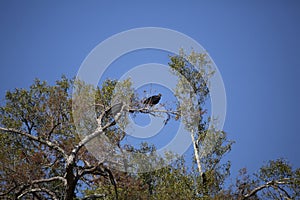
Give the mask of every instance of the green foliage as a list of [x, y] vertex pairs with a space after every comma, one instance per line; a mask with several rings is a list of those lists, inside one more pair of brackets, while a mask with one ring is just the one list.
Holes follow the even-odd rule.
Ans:
[[[176, 88], [185, 92], [191, 88], [191, 92], [197, 95], [197, 101], [199, 105], [203, 104], [209, 92], [207, 85], [209, 81], [209, 79], [214, 73], [213, 68], [212, 70], [211, 62], [208, 58], [207, 53], [197, 53], [193, 50], [190, 55], [186, 55], [182, 48], [178, 56], [171, 56], [170, 59], [169, 65], [172, 70], [172, 72], [176, 74], [180, 79], [178, 84], [181, 86]], [[181, 94], [178, 91], [177, 95]]]
[[278, 159], [276, 160], [272, 160], [268, 162], [268, 163], [261, 167], [258, 173], [256, 176], [261, 184], [267, 182], [277, 181], [285, 184], [276, 184], [276, 187], [270, 187], [263, 191], [261, 196], [265, 199], [272, 199], [277, 198], [279, 199], [283, 197], [281, 196], [286, 196], [291, 199], [295, 199], [300, 196], [300, 183], [299, 168], [297, 169], [293, 169], [292, 167], [286, 160], [282, 159]]
[[[21, 192], [34, 186], [44, 187], [53, 192], [62, 200], [65, 196], [67, 186], [60, 180], [48, 181], [31, 185], [34, 181], [59, 176], [65, 178], [68, 171], [73, 181], [77, 194], [103, 194], [107, 200], [117, 199], [145, 199], [149, 200], [164, 199], [204, 200], [209, 199], [297, 199], [300, 195], [300, 169], [294, 169], [286, 160], [280, 159], [272, 161], [261, 167], [256, 176], [250, 176], [246, 169], [242, 169], [235, 185], [229, 188], [225, 187], [225, 180], [230, 176], [230, 161], [224, 162], [222, 160], [225, 154], [230, 152], [233, 142], [228, 139], [225, 131], [207, 127], [214, 119], [204, 118], [203, 113], [206, 100], [209, 94], [209, 79], [215, 74], [206, 53], [197, 53], [193, 51], [187, 56], [182, 50], [179, 55], [170, 57], [170, 69], [179, 77], [175, 95], [181, 104], [177, 104], [177, 110], [181, 113], [176, 116], [176, 120], [181, 120], [190, 134], [193, 142], [194, 154], [193, 165], [187, 164], [186, 157], [175, 155], [171, 152], [166, 152], [164, 159], [157, 155], [156, 146], [144, 143], [137, 147], [126, 144], [124, 128], [128, 125], [128, 112], [140, 112], [140, 100], [132, 87], [132, 83], [130, 79], [119, 82], [112, 80], [107, 80], [100, 86], [96, 88], [79, 80], [74, 81], [68, 79], [64, 76], [52, 86], [43, 81], [36, 79], [28, 89], [16, 89], [6, 93], [4, 105], [0, 106], [0, 146], [0, 198], [16, 199]], [[101, 163], [93, 157], [87, 149], [83, 148], [74, 155], [74, 151], [84, 136], [90, 135], [95, 129], [111, 123], [102, 133], [105, 137], [98, 136], [92, 142], [107, 144], [112, 156]], [[112, 107], [120, 102], [124, 103], [124, 111], [118, 121], [108, 112]], [[35, 193], [37, 199], [46, 199], [50, 195], [43, 193]], [[113, 161], [124, 167], [123, 171], [113, 170], [114, 165]], [[65, 155], [46, 143], [55, 144], [56, 148], [61, 148]], [[104, 149], [97, 149], [100, 157], [106, 153]], [[68, 158], [72, 158], [76, 161], [70, 166]], [[25, 194], [24, 198], [34, 197]], [[81, 132], [81, 139], [76, 133]], [[140, 113], [147, 113], [143, 109]], [[73, 86], [73, 94], [70, 93]], [[122, 152], [131, 152], [127, 154]], [[137, 173], [141, 171], [146, 173]], [[156, 170], [152, 170], [156, 166]]]
[[[150, 171], [145, 173], [135, 173], [121, 172], [115, 171], [118, 187], [119, 199], [139, 199], [143, 200], [158, 199], [197, 199], [197, 197], [194, 190], [193, 177], [188, 170], [184, 159], [181, 157], [168, 166], [154, 171]], [[106, 194], [106, 199], [112, 200], [116, 197], [112, 194], [113, 188], [108, 184], [104, 184], [101, 181], [98, 186], [92, 190], [86, 190], [87, 194], [99, 193]], [[149, 156], [154, 155], [156, 150], [154, 146], [142, 143], [139, 148], [135, 148], [131, 146], [126, 148], [138, 153], [145, 153], [149, 155]], [[170, 153], [167, 154], [168, 159], [172, 160], [177, 156]], [[150, 163], [144, 163], [143, 167], [147, 167]], [[159, 160], [162, 162], [168, 162], [168, 160]], [[157, 158], [157, 154], [155, 157]]]
[[115, 80], [105, 80], [101, 87], [102, 88], [98, 87], [97, 90], [95, 97], [95, 103], [97, 104], [101, 104], [105, 107], [107, 108], [111, 105], [111, 101], [113, 96], [115, 87], [117, 83], [117, 81]]
[[[214, 74], [214, 68], [212, 67], [212, 63], [206, 53], [197, 53], [193, 50], [188, 56], [182, 49], [178, 55], [170, 57], [171, 62], [169, 64], [172, 71], [178, 78], [178, 82], [175, 91], [175, 95], [178, 100], [177, 108], [180, 112], [180, 119], [185, 126], [185, 129], [189, 131], [193, 142], [195, 163], [198, 170], [198, 174], [195, 183], [197, 185], [196, 192], [202, 197], [211, 198], [219, 193], [222, 189], [225, 179], [230, 175], [230, 162], [221, 164], [221, 160], [225, 154], [229, 152], [233, 143], [234, 142], [228, 140], [225, 132], [221, 130], [216, 130], [213, 124], [217, 123], [217, 119], [204, 118], [203, 114], [204, 112], [205, 101], [209, 95], [209, 89], [210, 79]], [[207, 126], [210, 122], [210, 127]]]
[[258, 178], [266, 182], [274, 180], [280, 180], [286, 178], [291, 178], [294, 174], [292, 168], [287, 161], [282, 159], [277, 159], [279, 160], [272, 160], [270, 161], [265, 165], [261, 167], [258, 174], [257, 173]]
[[[254, 200], [259, 199], [295, 199], [299, 198], [300, 194], [300, 183], [299, 168], [295, 169], [284, 159], [279, 159], [275, 160], [271, 160], [269, 161], [259, 169], [259, 171], [252, 176], [248, 174], [245, 168], [240, 170], [240, 174], [236, 181], [236, 192], [231, 191], [232, 196], [239, 199], [250, 199]], [[244, 197], [251, 194], [253, 194], [246, 198]]]
[[[0, 126], [19, 130], [34, 136], [51, 140], [55, 140], [58, 144], [67, 147], [74, 143], [75, 139], [71, 115], [71, 101], [69, 96], [69, 92], [72, 82], [63, 76], [54, 86], [50, 86], [45, 82], [36, 79], [29, 89], [17, 89], [7, 92], [5, 105], [0, 107]], [[59, 167], [60, 157], [46, 146], [15, 133], [1, 133], [0, 138], [2, 147], [0, 150], [0, 161], [1, 165], [0, 174], [2, 183], [0, 188], [1, 192], [22, 184], [30, 183], [33, 180], [50, 177], [59, 174], [63, 171], [63, 167]], [[48, 170], [46, 166], [53, 162], [54, 167]], [[51, 183], [51, 187], [56, 188], [59, 183]], [[8, 197], [13, 195], [7, 194]]]

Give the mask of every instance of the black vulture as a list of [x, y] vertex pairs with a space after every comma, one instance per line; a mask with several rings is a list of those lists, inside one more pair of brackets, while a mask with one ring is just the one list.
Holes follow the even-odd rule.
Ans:
[[160, 100], [162, 95], [160, 93], [157, 95], [155, 95], [148, 98], [143, 101], [143, 105], [144, 104], [152, 106], [158, 104]]
[[202, 179], [203, 185], [206, 185], [207, 181], [207, 178], [205, 172], [203, 172], [201, 176], [202, 176]]
[[113, 106], [106, 111], [106, 116], [110, 115], [114, 116], [121, 112], [123, 104], [122, 102], [120, 103], [114, 104]]

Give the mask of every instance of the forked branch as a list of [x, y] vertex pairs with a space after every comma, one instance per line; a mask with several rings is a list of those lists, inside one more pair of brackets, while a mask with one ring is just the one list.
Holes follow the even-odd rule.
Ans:
[[249, 198], [255, 195], [260, 191], [266, 188], [272, 187], [272, 188], [281, 190], [286, 195], [286, 199], [291, 199], [291, 198], [287, 191], [280, 187], [279, 185], [289, 184], [288, 183], [292, 180], [288, 178], [284, 178], [286, 179], [277, 180], [273, 180], [259, 186], [255, 188], [248, 193], [241, 196], [243, 197], [239, 198], [242, 200], [250, 199]]

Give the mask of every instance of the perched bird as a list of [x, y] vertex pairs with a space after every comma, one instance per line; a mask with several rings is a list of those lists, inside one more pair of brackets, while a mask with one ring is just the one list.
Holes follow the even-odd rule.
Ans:
[[206, 174], [204, 172], [200, 175], [202, 176], [202, 181], [204, 185], [206, 184], [207, 180]]
[[114, 116], [121, 112], [123, 104], [123, 102], [122, 102], [115, 104], [110, 108], [106, 111], [106, 116], [110, 115]]
[[155, 95], [148, 98], [143, 101], [143, 104], [152, 106], [158, 104], [160, 100], [162, 95], [160, 93], [157, 95]]

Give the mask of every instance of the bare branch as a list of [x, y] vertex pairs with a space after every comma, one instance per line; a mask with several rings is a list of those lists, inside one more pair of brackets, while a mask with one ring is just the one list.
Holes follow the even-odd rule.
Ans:
[[103, 171], [101, 167], [100, 169], [100, 164], [93, 166], [88, 166], [82, 169], [79, 173], [79, 177], [81, 177], [87, 174], [100, 175], [105, 175], [104, 169]]
[[148, 114], [155, 112], [162, 113], [166, 113], [176, 115], [180, 115], [180, 111], [163, 110], [155, 109], [140, 108], [136, 109], [128, 109], [129, 112], [137, 112], [146, 113], [150, 113]]
[[54, 131], [61, 123], [59, 121], [57, 124], [53, 125], [49, 132], [47, 134], [47, 139], [50, 140], [51, 136]]
[[1, 132], [2, 131], [9, 132], [21, 135], [26, 137], [31, 140], [38, 142], [47, 146], [50, 148], [55, 150], [60, 153], [65, 157], [63, 158], [67, 158], [67, 155], [64, 150], [57, 145], [52, 142], [48, 140], [45, 140], [39, 137], [37, 137], [22, 131], [10, 128], [6, 128], [0, 127]]
[[55, 181], [56, 181], [58, 180], [63, 182], [65, 186], [66, 184], [66, 179], [60, 176], [55, 176], [57, 177], [52, 177], [47, 179], [43, 179], [35, 180], [30, 183], [35, 184], [50, 182]]
[[255, 188], [247, 194], [243, 195], [242, 200], [250, 198], [250, 197], [255, 195], [258, 192], [266, 188], [272, 187], [274, 188], [278, 188], [282, 191], [284, 191], [284, 192], [289, 199], [289, 196], [287, 192], [288, 191], [283, 190], [283, 189], [278, 187], [278, 185], [286, 184], [290, 181], [292, 180], [288, 178], [284, 178], [286, 179], [276, 180], [278, 181], [274, 180], [276, 181], [270, 181], [266, 183]]
[[14, 186], [9, 189], [8, 190], [8, 191], [1, 193], [0, 192], [0, 196], [4, 196], [10, 193], [17, 188], [17, 185]]
[[[57, 176], [56, 177], [52, 177], [47, 179], [41, 179], [30, 181], [32, 182], [28, 185], [24, 184], [26, 185], [21, 186], [20, 192], [21, 191], [25, 189], [34, 185], [35, 184], [45, 183], [55, 181], [57, 180], [62, 181], [66, 186], [66, 181], [63, 177]], [[37, 190], [37, 188], [33, 189], [28, 189], [21, 193], [18, 198], [20, 198], [26, 194], [28, 193], [41, 192], [42, 192], [41, 190]], [[3, 193], [0, 194], [0, 196], [4, 196], [8, 194], [14, 190], [19, 186], [15, 185], [14, 187], [10, 188], [7, 192]], [[49, 193], [49, 190], [48, 192], [44, 190], [48, 190], [45, 188], [42, 190], [47, 193]], [[40, 189], [39, 187], [38, 189]]]
[[33, 188], [31, 189], [26, 190], [16, 198], [19, 199], [20, 199], [27, 194], [31, 193], [44, 192], [51, 196], [52, 199], [54, 200], [58, 200], [58, 199], [55, 193], [50, 190], [46, 188]]
[[109, 177], [111, 183], [114, 187], [116, 198], [117, 200], [118, 198], [118, 194], [116, 182], [114, 178], [113, 174], [110, 169], [103, 164], [104, 163], [100, 163], [94, 166], [85, 167], [79, 175], [81, 177], [87, 174], [99, 175], [104, 176], [108, 176], [108, 179]]
[[291, 197], [286, 190], [279, 186], [276, 187], [283, 192], [284, 192], [285, 196], [286, 194], [287, 199], [293, 199]]
[[51, 163], [50, 161], [49, 164], [45, 164], [45, 167], [51, 168], [52, 167], [59, 161], [60, 158], [61, 160], [61, 157], [56, 157], [54, 161]]
[[109, 168], [108, 168], [104, 166], [104, 171], [108, 173], [111, 183], [114, 187], [116, 198], [116, 200], [118, 200], [118, 194], [116, 182], [112, 173]]
[[100, 198], [103, 198], [107, 196], [104, 194], [93, 194], [88, 196], [87, 196], [81, 199], [82, 200], [92, 200]]
[[88, 135], [81, 140], [75, 147], [72, 151], [70, 156], [68, 158], [68, 163], [74, 162], [74, 160], [80, 149], [86, 144], [96, 137], [103, 133], [108, 128], [114, 125], [116, 120], [117, 121], [120, 118], [121, 114], [122, 113], [118, 113], [115, 117], [115, 120], [109, 123], [108, 123], [103, 127], [99, 126], [92, 134]]

